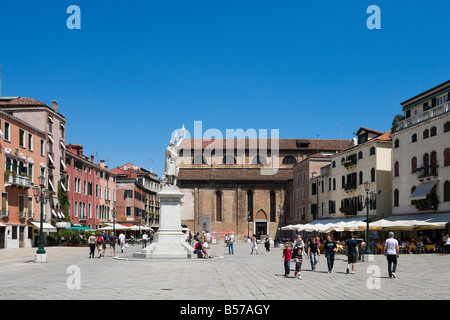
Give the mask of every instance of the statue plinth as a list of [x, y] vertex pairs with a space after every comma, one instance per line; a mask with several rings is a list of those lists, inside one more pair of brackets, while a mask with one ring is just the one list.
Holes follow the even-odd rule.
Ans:
[[185, 242], [185, 235], [181, 229], [181, 207], [180, 202], [184, 195], [180, 191], [178, 187], [171, 185], [165, 185], [161, 191], [157, 195], [160, 200], [160, 215], [159, 228], [154, 237], [154, 241], [152, 244], [136, 253], [133, 254], [134, 257], [151, 259], [152, 258], [160, 258], [164, 259], [179, 258], [185, 259], [188, 258], [192, 258], [194, 249]]

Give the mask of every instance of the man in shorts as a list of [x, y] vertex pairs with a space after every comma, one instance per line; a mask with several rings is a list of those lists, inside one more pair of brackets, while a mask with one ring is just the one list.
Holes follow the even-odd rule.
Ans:
[[351, 239], [350, 238], [347, 242], [347, 252], [348, 262], [346, 272], [348, 275], [350, 266], [351, 264], [352, 270], [351, 274], [352, 274], [356, 273], [354, 272], [356, 260], [358, 253], [357, 241], [355, 240], [354, 239], [352, 234]]
[[116, 238], [115, 234], [111, 233], [109, 237], [109, 239], [111, 255], [112, 256], [114, 257], [116, 254], [115, 250], [116, 242]]

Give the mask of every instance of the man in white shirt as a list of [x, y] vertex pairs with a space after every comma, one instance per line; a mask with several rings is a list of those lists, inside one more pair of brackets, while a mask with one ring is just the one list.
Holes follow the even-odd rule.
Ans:
[[123, 251], [125, 244], [125, 236], [122, 231], [119, 236], [119, 240], [121, 248], [121, 252], [123, 253]]
[[142, 241], [142, 248], [145, 248], [147, 244], [148, 238], [148, 237], [145, 231], [143, 232], [145, 233], [143, 233], [141, 241]]
[[[391, 230], [391, 232], [389, 232], [389, 239], [386, 240], [384, 248], [384, 254], [387, 258], [388, 262], [388, 266], [389, 278], [396, 278], [396, 274], [395, 273], [397, 265], [397, 259], [399, 256], [399, 246], [398, 241], [394, 238], [394, 234]], [[393, 263], [393, 268], [392, 266]]]

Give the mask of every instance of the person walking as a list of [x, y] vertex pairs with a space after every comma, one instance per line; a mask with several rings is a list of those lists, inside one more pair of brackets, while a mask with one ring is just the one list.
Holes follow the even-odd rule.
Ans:
[[121, 249], [121, 252], [122, 254], [125, 246], [125, 236], [122, 231], [119, 236], [119, 241]]
[[353, 233], [350, 238], [347, 242], [347, 254], [348, 260], [346, 272], [348, 275], [350, 266], [351, 266], [352, 270], [351, 274], [354, 274], [356, 259], [358, 252], [357, 242], [353, 237]]
[[328, 234], [327, 239], [324, 244], [324, 248], [327, 260], [328, 272], [329, 273], [331, 273], [333, 268], [335, 257], [335, 253], [337, 249], [337, 246], [335, 241], [329, 236]]
[[292, 254], [292, 258], [294, 259], [295, 265], [295, 272], [294, 276], [301, 280], [302, 279], [301, 274], [301, 268], [303, 259], [303, 255], [307, 255], [305, 253], [305, 245], [303, 241], [299, 235], [294, 243]]
[[257, 254], [258, 254], [257, 245], [257, 241], [256, 236], [257, 235], [253, 234], [252, 238], [252, 242], [251, 253], [252, 255], [254, 250], [256, 253]]
[[105, 241], [102, 235], [103, 234], [99, 234], [97, 237], [96, 243], [97, 245], [98, 254], [98, 258], [99, 260], [102, 255], [103, 246]]
[[290, 273], [290, 263], [292, 254], [292, 250], [289, 248], [289, 244], [287, 242], [285, 245], [285, 249], [283, 250], [282, 261], [284, 261], [285, 278], [286, 277], [288, 277]]
[[108, 240], [108, 236], [107, 236], [105, 231], [103, 231], [102, 234], [103, 239], [103, 243], [102, 256], [105, 257], [106, 248], [106, 244]]
[[88, 238], [89, 248], [90, 246], [90, 251], [89, 258], [94, 258], [95, 253], [95, 249], [96, 241], [95, 233], [92, 233], [90, 237]]
[[444, 249], [445, 255], [446, 255], [450, 253], [450, 238], [448, 233], [445, 237]]
[[228, 237], [228, 248], [229, 254], [233, 254], [234, 256], [234, 237], [233, 233], [230, 233]]
[[313, 236], [308, 243], [308, 256], [310, 259], [312, 270], [314, 272], [315, 272], [317, 263], [318, 263], [318, 258], [320, 255], [319, 245], [318, 242], [318, 238], [316, 234], [313, 234]]
[[141, 239], [142, 243], [142, 248], [145, 248], [147, 245], [148, 237], [146, 232], [144, 231]]
[[270, 252], [270, 240], [269, 235], [266, 235], [264, 244], [265, 244], [266, 255], [267, 254], [271, 253]]
[[115, 257], [116, 255], [116, 245], [117, 239], [115, 234], [113, 233], [111, 233], [109, 237], [110, 251], [112, 257]]
[[396, 274], [395, 273], [397, 265], [397, 259], [399, 256], [399, 246], [398, 242], [394, 237], [394, 232], [390, 231], [392, 232], [389, 232], [389, 238], [386, 240], [384, 248], [384, 254], [387, 258], [388, 264], [388, 268], [389, 278], [396, 278]]

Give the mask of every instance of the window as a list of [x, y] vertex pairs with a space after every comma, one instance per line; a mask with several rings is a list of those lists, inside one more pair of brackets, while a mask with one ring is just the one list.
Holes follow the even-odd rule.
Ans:
[[77, 202], [75, 202], [74, 207], [75, 218], [76, 217], [78, 217], [78, 206]]
[[96, 205], [95, 218], [98, 219], [99, 217], [98, 205]]
[[328, 203], [329, 209], [329, 213], [331, 214], [336, 213], [336, 206], [335, 201], [329, 200], [329, 205]]
[[19, 142], [21, 147], [25, 147], [25, 131], [21, 129], [19, 129]]
[[424, 175], [428, 175], [429, 171], [429, 155], [426, 153], [423, 157], [423, 169]]
[[448, 181], [445, 181], [444, 186], [444, 202], [449, 202], [450, 200], [450, 181], [446, 180]]
[[399, 139], [396, 139], [394, 142], [394, 148], [399, 148]]
[[334, 160], [332, 163], [332, 167], [335, 168], [336, 167], [336, 163]]
[[131, 216], [131, 207], [126, 207], [126, 216]]
[[33, 217], [33, 199], [32, 197], [28, 197], [28, 207], [27, 205], [28, 211], [28, 217]]
[[375, 170], [373, 167], [371, 170], [371, 182], [374, 182], [375, 180]]
[[370, 155], [375, 155], [375, 147], [371, 147], [370, 150]]
[[450, 120], [448, 123], [447, 121], [444, 125], [444, 130], [442, 131], [446, 132], [449, 132], [450, 130]]
[[336, 180], [337, 179], [333, 178], [333, 190], [336, 190]]
[[423, 139], [425, 139], [429, 138], [429, 130], [427, 129], [426, 128], [423, 132]]
[[345, 188], [345, 176], [342, 176], [341, 180], [342, 188]]
[[411, 173], [416, 173], [417, 171], [417, 158], [415, 157], [414, 156], [411, 160]]
[[395, 189], [394, 192], [394, 206], [397, 207], [399, 206], [399, 193], [398, 189]]
[[90, 202], [88, 205], [88, 218], [92, 218], [92, 210]]
[[430, 156], [431, 158], [430, 166], [430, 170], [432, 175], [437, 175], [437, 153], [433, 151]]
[[317, 191], [317, 185], [316, 183], [312, 183], [311, 187], [312, 195], [316, 195]]
[[248, 190], [247, 193], [247, 207], [248, 221], [252, 222], [253, 220], [253, 192], [252, 190]]
[[444, 166], [450, 166], [450, 148], [446, 148], [444, 151]]
[[411, 137], [411, 143], [413, 143], [417, 142], [417, 135], [415, 132]]
[[270, 222], [276, 222], [276, 195], [274, 191], [271, 191], [270, 194]]
[[394, 165], [394, 177], [398, 177], [399, 175], [399, 163], [397, 160]]
[[359, 185], [362, 185], [363, 183], [363, 173], [361, 170], [359, 173]]
[[33, 150], [33, 137], [31, 133], [28, 133], [28, 148], [29, 150]]
[[284, 156], [282, 163], [283, 164], [296, 164], [296, 160], [294, 156], [289, 155], [285, 157]]
[[44, 140], [41, 139], [40, 142], [40, 154], [43, 155], [44, 155], [45, 150], [44, 145]]
[[4, 192], [2, 192], [2, 201], [1, 206], [2, 204], [1, 211], [2, 215], [8, 215], [8, 193]]
[[10, 141], [10, 125], [9, 123], [5, 121], [5, 125], [4, 140], [9, 141]]
[[222, 191], [221, 193], [218, 189], [216, 192], [216, 221], [222, 221]]
[[363, 159], [363, 153], [364, 152], [360, 151], [358, 153], [358, 159]]
[[432, 137], [437, 135], [437, 128], [438, 127], [434, 126], [430, 129], [430, 136]]

